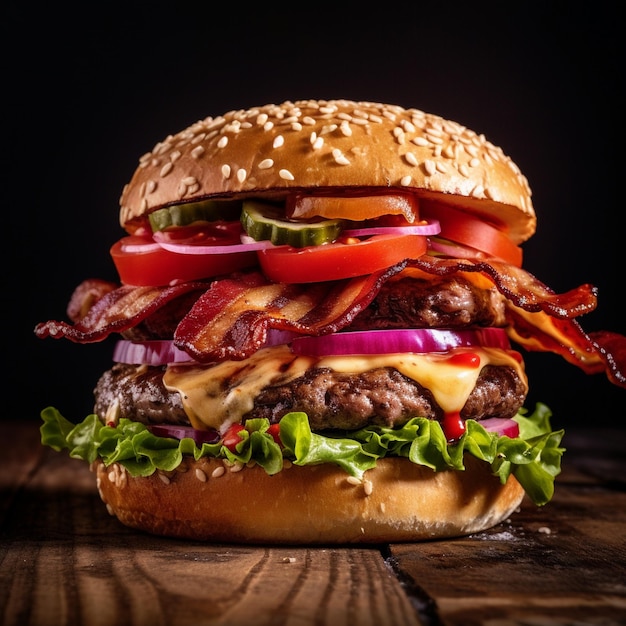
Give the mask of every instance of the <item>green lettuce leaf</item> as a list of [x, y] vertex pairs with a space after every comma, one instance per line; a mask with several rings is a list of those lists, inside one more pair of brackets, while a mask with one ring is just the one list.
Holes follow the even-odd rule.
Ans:
[[241, 441], [233, 451], [220, 443], [196, 445], [190, 437], [181, 440], [153, 435], [143, 424], [121, 418], [116, 426], [104, 425], [93, 413], [78, 424], [73, 424], [52, 407], [42, 410], [41, 442], [58, 451], [67, 450], [71, 457], [91, 462], [100, 457], [106, 465], [121, 463], [132, 476], [148, 476], [158, 469], [168, 471], [176, 468], [185, 456], [221, 458], [245, 464], [253, 461], [263, 467], [269, 475], [281, 471], [285, 457], [297, 465], [334, 463], [353, 476], [361, 478], [366, 471], [375, 467], [377, 460], [386, 457], [402, 457], [436, 471], [451, 470], [464, 471], [464, 455], [469, 454], [489, 464], [493, 473], [504, 484], [512, 473], [536, 505], [543, 505], [553, 497], [555, 477], [560, 473], [561, 460], [564, 449], [560, 447], [563, 431], [552, 432], [550, 424], [551, 411], [544, 405], [539, 403], [531, 415], [522, 409], [515, 418], [520, 430], [519, 438], [511, 438], [486, 431], [476, 420], [466, 420], [466, 433], [456, 442], [448, 443], [439, 422], [422, 418], [414, 418], [398, 429], [372, 426], [355, 431], [335, 431], [322, 434], [311, 432], [307, 414], [296, 412], [285, 415], [280, 422], [281, 448], [267, 431], [270, 425], [267, 419], [247, 420]]

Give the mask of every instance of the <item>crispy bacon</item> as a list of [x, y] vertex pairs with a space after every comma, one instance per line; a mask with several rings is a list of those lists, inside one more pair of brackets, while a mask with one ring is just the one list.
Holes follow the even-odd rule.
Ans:
[[530, 312], [543, 311], [551, 316], [562, 319], [570, 319], [592, 311], [597, 307], [597, 288], [586, 284], [562, 294], [557, 294], [527, 271], [509, 264], [491, 259], [487, 261], [476, 261], [452, 259], [443, 259], [425, 255], [417, 259], [408, 261], [409, 265], [431, 274], [443, 276], [460, 272], [479, 272], [488, 276], [504, 296], [518, 307]]
[[370, 304], [382, 285], [391, 275], [400, 271], [401, 267], [397, 266], [385, 271], [344, 281], [314, 283], [309, 285], [273, 283], [264, 278], [262, 274], [255, 272], [235, 280], [229, 279], [217, 281], [198, 300], [189, 313], [179, 324], [174, 335], [175, 344], [199, 361], [206, 362], [228, 359], [243, 359], [249, 357], [265, 342], [268, 328], [290, 330], [311, 335], [321, 335], [337, 331], [346, 326], [362, 310]]
[[[200, 282], [188, 282], [166, 287], [144, 287], [122, 286], [108, 292], [97, 300], [88, 312], [73, 325], [60, 321], [50, 321], [38, 324], [35, 329], [35, 334], [41, 338], [49, 337], [58, 338], [63, 337], [78, 343], [87, 343], [101, 341], [113, 333], [120, 333], [133, 327], [167, 303], [179, 296], [194, 290], [206, 291], [208, 284]], [[81, 285], [76, 291], [82, 291]]]

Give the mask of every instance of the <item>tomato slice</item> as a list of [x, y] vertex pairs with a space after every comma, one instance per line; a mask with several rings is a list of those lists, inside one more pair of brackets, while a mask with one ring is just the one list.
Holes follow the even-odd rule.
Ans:
[[422, 218], [439, 220], [441, 230], [439, 237], [468, 246], [521, 268], [522, 262], [522, 249], [511, 241], [506, 233], [480, 218], [448, 206], [429, 205], [424, 203], [421, 210]]
[[257, 265], [256, 251], [249, 251], [211, 255], [181, 254], [164, 249], [152, 240], [134, 236], [128, 236], [122, 238], [112, 246], [110, 252], [122, 283], [137, 286], [160, 286], [218, 276]]
[[427, 251], [427, 240], [425, 236], [415, 235], [376, 235], [362, 241], [352, 242], [338, 242], [302, 248], [287, 246], [265, 249], [258, 252], [260, 265], [266, 276], [275, 282], [292, 283], [305, 283], [344, 279], [372, 273], [384, 269], [408, 258], [418, 258]]

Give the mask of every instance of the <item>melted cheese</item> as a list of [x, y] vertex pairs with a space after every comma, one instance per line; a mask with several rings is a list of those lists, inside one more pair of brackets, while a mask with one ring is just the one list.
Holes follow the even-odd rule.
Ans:
[[[488, 364], [513, 366], [522, 380], [526, 381], [522, 362], [511, 353], [496, 349], [482, 348], [460, 348], [445, 354], [396, 354], [365, 356], [310, 357], [294, 355], [287, 346], [276, 346], [259, 351], [245, 361], [228, 361], [207, 366], [169, 365], [164, 376], [164, 383], [168, 390], [178, 392], [191, 423], [195, 428], [211, 427], [223, 432], [233, 423], [239, 422], [253, 407], [254, 399], [263, 387], [284, 384], [301, 376], [311, 367], [327, 367], [341, 373], [361, 373], [375, 368], [392, 367], [432, 391], [435, 399], [445, 412], [460, 411], [474, 387], [481, 369]], [[471, 367], [458, 364], [458, 355], [476, 356], [476, 364]]]

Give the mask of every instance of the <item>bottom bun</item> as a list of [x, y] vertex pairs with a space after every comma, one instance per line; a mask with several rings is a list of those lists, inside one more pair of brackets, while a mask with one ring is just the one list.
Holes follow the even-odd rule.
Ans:
[[465, 535], [486, 529], [506, 519], [521, 503], [525, 492], [512, 475], [504, 486], [492, 475], [487, 464], [467, 455], [465, 471], [436, 472], [401, 458], [380, 459], [375, 469], [366, 472], [363, 481], [349, 477], [341, 468], [328, 464], [300, 467], [287, 463], [280, 473], [270, 476], [259, 466], [229, 465], [220, 460], [186, 458], [176, 470], [167, 473], [159, 471], [148, 477], [131, 477], [120, 464], [107, 467], [98, 460], [91, 466], [97, 477], [98, 490], [110, 513], [127, 526], [158, 535], [191, 539], [241, 543], [302, 544], [372, 543], [414, 541]]
[[422, 540], [465, 535], [489, 528], [507, 518], [521, 503], [525, 492], [512, 475], [504, 486], [491, 472], [488, 465], [472, 457], [465, 457], [466, 471], [435, 472], [404, 459], [380, 459], [375, 469], [367, 471], [363, 481], [349, 477], [342, 469], [330, 464], [286, 467], [278, 474], [270, 476], [260, 467], [234, 466], [215, 459], [193, 460], [190, 456], [173, 472], [156, 472], [150, 476], [133, 478], [117, 463], [107, 467], [99, 460], [91, 466], [97, 477], [98, 491], [108, 510], [127, 526], [159, 535], [192, 539], [243, 543], [300, 544], [374, 543]]

